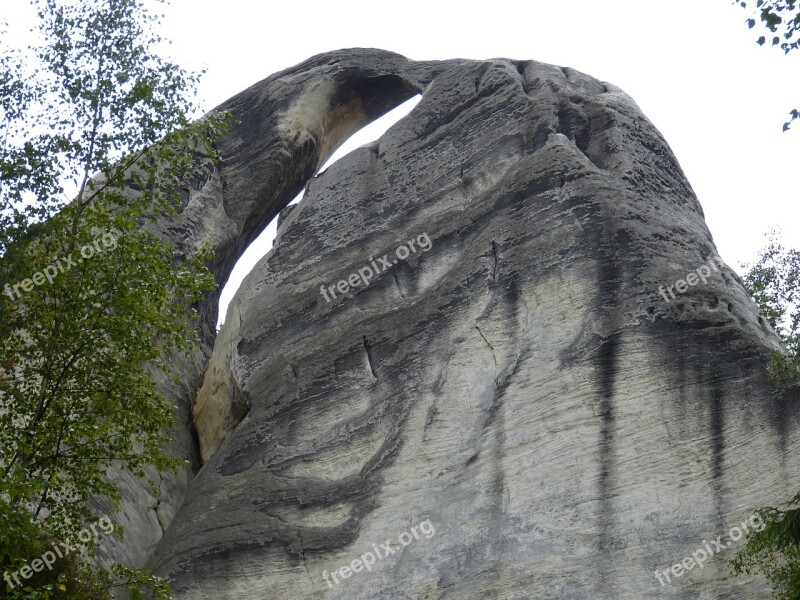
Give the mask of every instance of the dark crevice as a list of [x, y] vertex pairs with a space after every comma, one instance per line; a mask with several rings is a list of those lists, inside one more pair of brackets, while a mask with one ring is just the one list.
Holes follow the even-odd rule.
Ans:
[[398, 278], [397, 272], [393, 273], [394, 280], [398, 291], [398, 294], [403, 298], [407, 297], [403, 291]]
[[476, 325], [475, 327], [478, 332], [489, 348], [492, 352], [493, 357], [495, 364], [496, 367], [498, 365], [496, 356], [494, 352], [494, 348], [478, 326]]
[[515, 68], [520, 77], [522, 87], [525, 94], [527, 94], [530, 88], [526, 75], [526, 68], [528, 61], [511, 60], [511, 63]]
[[377, 376], [375, 371], [373, 367], [373, 362], [371, 354], [371, 348], [365, 335], [362, 339], [362, 342], [365, 353], [368, 366], [373, 379], [373, 380], [377, 380]]
[[497, 281], [498, 259], [497, 246], [496, 241], [491, 242], [492, 251], [494, 262], [492, 278], [495, 282]]

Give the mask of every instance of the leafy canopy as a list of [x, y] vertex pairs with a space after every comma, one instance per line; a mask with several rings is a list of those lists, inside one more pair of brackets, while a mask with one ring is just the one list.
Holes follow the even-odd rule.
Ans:
[[768, 236], [768, 244], [760, 253], [758, 260], [754, 265], [744, 265], [748, 270], [743, 278], [744, 285], [756, 303], [760, 313], [777, 333], [785, 345], [786, 351], [774, 355], [770, 371], [775, 378], [788, 383], [800, 379], [800, 302], [800, 252], [793, 249], [787, 249], [780, 243], [778, 232], [773, 231]]
[[[181, 209], [189, 196], [184, 184], [195, 155], [215, 157], [213, 143], [225, 130], [225, 114], [192, 122], [196, 77], [157, 55], [159, 18], [140, 0], [33, 0], [38, 11], [40, 44], [29, 48], [11, 48], [0, 34], [0, 487], [0, 573], [13, 573], [39, 556], [43, 547], [74, 538], [87, 523], [97, 521], [97, 499], [119, 508], [120, 494], [107, 472], [112, 468], [145, 476], [148, 464], [162, 470], [184, 464], [164, 451], [175, 409], [158, 391], [156, 372], [168, 373], [172, 354], [189, 352], [198, 344], [195, 306], [215, 284], [206, 266], [210, 252], [184, 257], [156, 233], [154, 222]], [[91, 565], [85, 556], [74, 556], [22, 583], [0, 582], [0, 598], [23, 599], [73, 598], [106, 600], [115, 586], [139, 593], [147, 585], [163, 598], [169, 597], [168, 585], [142, 571], [118, 564], [107, 569]], [[86, 545], [89, 558], [96, 548], [94, 540]]]
[[[755, 15], [746, 21], [749, 28], [753, 29], [758, 24], [765, 33], [759, 36], [756, 41], [760, 45], [764, 45], [769, 37], [772, 46], [780, 47], [787, 55], [790, 51], [797, 50], [800, 45], [800, 0], [751, 0], [745, 1], [733, 0], [745, 9], [749, 9]], [[796, 108], [790, 111], [791, 120], [783, 124], [783, 131], [788, 130], [792, 121], [800, 117], [800, 110]]]

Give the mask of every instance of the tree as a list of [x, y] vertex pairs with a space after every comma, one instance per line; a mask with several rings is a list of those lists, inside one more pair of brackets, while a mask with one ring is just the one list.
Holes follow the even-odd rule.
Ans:
[[[774, 354], [769, 370], [771, 376], [781, 384], [793, 385], [800, 380], [800, 311], [797, 304], [800, 299], [800, 251], [786, 250], [779, 241], [777, 232], [768, 235], [768, 243], [755, 264], [750, 266], [743, 279], [746, 288], [758, 306], [760, 314], [767, 320], [785, 343], [786, 351]], [[784, 600], [800, 600], [800, 492], [787, 503], [786, 508], [766, 507], [756, 510], [766, 526], [761, 530], [748, 532], [746, 546], [730, 561], [735, 575], [760, 573], [766, 576], [771, 585], [775, 597]]]
[[788, 508], [781, 510], [774, 507], [765, 507], [757, 511], [765, 527], [760, 531], [748, 532], [746, 547], [738, 553], [731, 562], [734, 574], [738, 575], [760, 573], [764, 574], [770, 583], [774, 597], [784, 600], [800, 600], [800, 507], [800, 492], [788, 504]]
[[[169, 469], [181, 464], [163, 451], [175, 409], [157, 391], [154, 369], [169, 372], [167, 356], [197, 347], [196, 312], [188, 310], [215, 284], [206, 267], [210, 254], [181, 258], [147, 223], [177, 210], [183, 199], [179, 190], [197, 152], [214, 157], [213, 142], [224, 130], [226, 114], [191, 122], [196, 77], [155, 54], [159, 21], [139, 0], [36, 0], [42, 46], [25, 50], [0, 47], [0, 288], [0, 522], [0, 574], [13, 573], [55, 544], [75, 539], [99, 517], [90, 507], [90, 498], [105, 497], [118, 507], [120, 495], [105, 474], [113, 467], [145, 476], [145, 465]], [[87, 556], [71, 555], [28, 578], [0, 583], [1, 598], [31, 599], [66, 598], [108, 600], [111, 588], [122, 587], [138, 594], [147, 585], [162, 598], [169, 598], [167, 585], [147, 573], [118, 564], [106, 570], [90, 563], [97, 539], [85, 543]]]
[[[756, 41], [760, 45], [765, 45], [769, 36], [772, 46], [779, 46], [786, 54], [800, 47], [800, 2], [796, 0], [755, 0], [755, 8], [753, 12], [753, 0], [749, 0], [754, 17], [748, 18], [746, 22], [749, 28], [754, 28], [758, 22], [766, 31], [766, 35], [760, 35]], [[790, 120], [783, 125], [784, 131], [788, 130], [792, 121], [800, 117], [800, 110], [796, 108], [790, 111]], [[741, 7], [747, 9], [748, 5], [747, 1], [734, 0], [734, 3], [739, 3]]]
[[800, 301], [800, 252], [792, 249], [788, 250], [780, 243], [778, 233], [774, 231], [768, 235], [768, 244], [760, 253], [758, 261], [753, 265], [742, 265], [748, 269], [743, 279], [744, 285], [756, 303], [760, 313], [769, 323], [785, 344], [786, 352], [774, 353], [770, 373], [775, 379], [790, 383], [800, 378], [800, 311], [797, 306]]

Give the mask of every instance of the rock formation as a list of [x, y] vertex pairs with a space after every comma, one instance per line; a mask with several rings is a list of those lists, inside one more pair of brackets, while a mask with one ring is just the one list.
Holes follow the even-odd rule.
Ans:
[[[191, 484], [170, 496], [178, 510], [149, 560], [156, 573], [173, 580], [175, 599], [560, 598], [582, 599], [701, 598], [745, 599], [765, 594], [762, 581], [727, 577], [736, 544], [662, 585], [653, 572], [668, 569], [751, 516], [753, 508], [786, 499], [797, 491], [798, 389], [780, 389], [766, 377], [765, 365], [779, 341], [755, 310], [739, 279], [717, 254], [696, 197], [663, 137], [622, 90], [571, 69], [519, 60], [416, 62], [379, 50], [345, 50], [321, 55], [256, 84], [222, 106], [239, 121], [220, 143], [221, 163], [200, 162], [182, 214], [162, 229], [189, 255], [207, 241], [218, 250], [214, 273], [222, 283], [245, 246], [305, 186], [304, 200], [283, 216], [274, 248], [243, 282], [214, 341], [214, 297], [204, 308], [204, 350], [194, 363], [194, 380], [210, 355], [195, 399], [190, 384], [175, 400], [193, 413], [204, 463]], [[376, 142], [354, 151], [322, 173], [316, 171], [350, 133], [418, 92], [421, 103]], [[659, 293], [694, 271], [699, 274], [672, 294]]]
[[[168, 357], [182, 381], [155, 372], [161, 392], [177, 406], [177, 420], [171, 432], [174, 443], [169, 452], [188, 461], [188, 467], [178, 473], [150, 474], [161, 492], [154, 497], [149, 484], [123, 472], [111, 473], [123, 495], [122, 511], [115, 517], [127, 530], [124, 541], [108, 540], [100, 550], [101, 559], [144, 565], [180, 505], [201, 463], [197, 434], [192, 419], [192, 408], [215, 339], [219, 294], [238, 258], [269, 222], [302, 190], [306, 182], [349, 135], [420, 91], [431, 79], [456, 61], [416, 64], [390, 52], [357, 49], [328, 53], [274, 75], [231, 99], [217, 110], [229, 110], [236, 117], [229, 133], [219, 143], [221, 164], [198, 154], [194, 177], [187, 183], [185, 203], [177, 218], [164, 218], [159, 226], [161, 236], [175, 246], [183, 257], [193, 257], [205, 247], [213, 248], [217, 260], [210, 266], [220, 288], [200, 306], [201, 348], [192, 356]], [[111, 515], [112, 508], [104, 502], [97, 509]]]

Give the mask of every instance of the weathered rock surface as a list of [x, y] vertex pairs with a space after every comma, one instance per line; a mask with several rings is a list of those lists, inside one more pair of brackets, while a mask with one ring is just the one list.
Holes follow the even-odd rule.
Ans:
[[[749, 517], [753, 507], [779, 502], [795, 493], [798, 456], [797, 389], [781, 391], [765, 377], [765, 363], [779, 341], [759, 317], [735, 273], [725, 265], [669, 303], [657, 291], [718, 256], [694, 193], [662, 136], [622, 90], [572, 70], [529, 61], [498, 60], [417, 64], [387, 52], [358, 50], [321, 55], [252, 87], [225, 105], [242, 121], [220, 145], [224, 161], [201, 176], [174, 231], [187, 250], [212, 240], [221, 259], [215, 271], [222, 282], [240, 251], [308, 180], [305, 198], [282, 219], [275, 246], [244, 282], [218, 336], [193, 410], [205, 462], [149, 563], [173, 581], [177, 600], [295, 598], [602, 598], [753, 598], [765, 595], [762, 582], [727, 578], [733, 547], [662, 587], [655, 576]], [[361, 148], [314, 177], [316, 169], [351, 131], [417, 92], [424, 93], [418, 106], [374, 144]], [[372, 566], [329, 585], [322, 577], [386, 543], [395, 551]], [[381, 273], [345, 292], [333, 286], [369, 265]], [[398, 537], [428, 519], [436, 532], [402, 546]], [[394, 251], [412, 240], [417, 248], [404, 257]]]
[[[187, 184], [184, 204], [176, 218], [164, 219], [158, 226], [160, 234], [188, 258], [210, 246], [217, 260], [211, 267], [220, 288], [201, 305], [201, 348], [192, 356], [167, 358], [181, 378], [180, 383], [156, 373], [160, 391], [178, 407], [171, 453], [188, 461], [187, 469], [161, 476], [152, 472], [161, 494], [154, 496], [148, 484], [124, 472], [112, 473], [124, 498], [121, 513], [114, 517], [127, 529], [124, 541], [106, 540], [100, 550], [102, 560], [122, 560], [129, 564], [144, 564], [172, 519], [200, 465], [200, 452], [192, 417], [192, 409], [215, 338], [219, 294], [239, 256], [280, 210], [301, 191], [308, 180], [350, 134], [421, 90], [438, 73], [452, 63], [431, 62], [419, 65], [391, 52], [358, 49], [327, 53], [274, 75], [248, 89], [217, 109], [236, 114], [229, 133], [219, 142], [220, 164], [198, 154], [195, 175]], [[97, 510], [111, 514], [111, 507], [100, 505]]]

